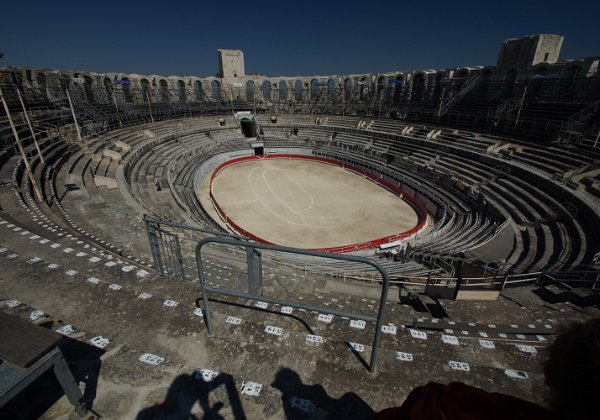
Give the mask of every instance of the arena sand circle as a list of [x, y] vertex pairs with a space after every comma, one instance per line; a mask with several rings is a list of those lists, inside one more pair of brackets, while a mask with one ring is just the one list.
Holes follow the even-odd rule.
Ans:
[[[393, 192], [379, 184], [376, 177], [351, 167], [344, 167], [339, 163], [309, 156], [283, 155], [270, 155], [266, 157], [250, 157], [234, 159], [219, 166], [210, 176], [210, 194], [214, 208], [233, 230], [262, 242], [307, 249], [318, 249], [341, 252], [391, 241], [412, 234], [422, 227], [426, 219], [424, 209], [417, 201], [408, 202], [400, 196], [399, 191]], [[207, 201], [206, 192], [201, 195], [201, 201], [206, 209]]]

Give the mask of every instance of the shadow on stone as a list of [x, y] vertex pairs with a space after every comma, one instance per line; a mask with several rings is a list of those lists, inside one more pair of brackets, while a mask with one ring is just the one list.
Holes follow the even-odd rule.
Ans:
[[[211, 297], [209, 300], [210, 302], [214, 302], [225, 305], [246, 309], [253, 311], [268, 313], [273, 314], [292, 319], [303, 325], [303, 326], [308, 333], [314, 335], [315, 333], [307, 322], [303, 319], [295, 315], [291, 314], [285, 314], [281, 312], [268, 309], [264, 309], [254, 306], [250, 306], [231, 301], [226, 301]], [[205, 311], [201, 295], [196, 301], [196, 307], [200, 308]], [[258, 300], [261, 298], [257, 297], [256, 299]], [[212, 308], [211, 311], [215, 311]]]
[[288, 368], [282, 368], [277, 372], [275, 380], [271, 385], [282, 392], [282, 401], [286, 419], [371, 419], [374, 413], [370, 406], [354, 393], [347, 393], [338, 399], [331, 398], [321, 385], [304, 385], [298, 373]]
[[[36, 419], [40, 417], [54, 405], [59, 399], [65, 395], [63, 390], [56, 377], [52, 368], [50, 368], [9, 402], [0, 409], [0, 418], [13, 420], [26, 419]], [[101, 363], [100, 358], [104, 351], [87, 343], [66, 337], [61, 342], [59, 346], [77, 384], [85, 383], [83, 397], [88, 409], [92, 409], [94, 400], [96, 396], [97, 386]], [[73, 411], [73, 407], [66, 402], [66, 410]]]
[[[221, 373], [212, 380], [205, 380], [200, 372], [196, 372], [192, 375], [184, 374], [177, 376], [170, 386], [163, 403], [146, 408], [139, 412], [136, 418], [138, 420], [161, 419], [226, 419], [225, 414], [221, 414], [221, 410], [227, 406], [225, 401], [209, 402], [210, 393], [214, 393], [212, 400], [227, 397], [233, 419], [246, 419], [235, 383], [231, 375]], [[198, 417], [191, 412], [196, 402], [201, 406], [203, 417]]]

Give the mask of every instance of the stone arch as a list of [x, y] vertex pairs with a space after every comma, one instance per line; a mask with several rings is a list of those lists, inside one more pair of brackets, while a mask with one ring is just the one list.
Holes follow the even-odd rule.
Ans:
[[295, 99], [299, 101], [302, 100], [303, 92], [303, 82], [300, 80], [296, 80], [294, 83]]
[[159, 89], [160, 97], [162, 102], [169, 102], [169, 89], [168, 82], [164, 79], [160, 79], [159, 82]]
[[364, 100], [367, 96], [369, 92], [369, 84], [368, 79], [365, 75], [358, 80], [359, 98]]
[[268, 80], [264, 80], [262, 84], [262, 88], [263, 98], [266, 100], [271, 100], [272, 94], [271, 82]]
[[24, 78], [21, 72], [12, 71], [10, 74], [12, 82], [22, 91], [23, 91], [23, 84]]
[[394, 79], [394, 88], [393, 103], [396, 105], [400, 103], [405, 82], [405, 80], [404, 75], [396, 75]]
[[467, 79], [470, 74], [470, 70], [467, 68], [460, 68], [454, 72], [453, 78], [458, 79]]
[[87, 101], [91, 103], [95, 103], [93, 80], [89, 75], [85, 75], [83, 76], [84, 82], [84, 90], [86, 98]]
[[204, 98], [202, 82], [200, 80], [196, 80], [193, 85], [194, 87], [194, 91], [196, 98], [197, 101], [202, 101]]
[[547, 64], [543, 63], [542, 64], [535, 66], [532, 70], [532, 74], [534, 75], [543, 76], [547, 74], [548, 74], [549, 68], [549, 67]]
[[[59, 77], [60, 84], [63, 91], [66, 89], [70, 89], [71, 85], [71, 77], [68, 76], [70, 75], [65, 74], [61, 74]], [[13, 80], [13, 83], [17, 84], [17, 85], [20, 89], [21, 87], [19, 83], [21, 78], [17, 78], [15, 73], [11, 73], [11, 76]]]
[[212, 80], [210, 84], [211, 88], [211, 95], [212, 99], [220, 99], [221, 97], [221, 86], [218, 80]]
[[318, 96], [319, 92], [319, 81], [316, 79], [312, 79], [310, 82], [310, 92], [311, 98]]
[[44, 91], [46, 90], [47, 86], [47, 79], [45, 74], [41, 72], [38, 72], [36, 76], [37, 82], [39, 87]]
[[377, 78], [377, 95], [379, 96], [384, 91], [385, 87], [385, 83], [386, 77], [382, 75]]
[[131, 82], [127, 77], [123, 77], [119, 80], [121, 80], [121, 90], [123, 94], [126, 103], [132, 103], [133, 101], [133, 96], [130, 84], [131, 84]]
[[110, 100], [112, 98], [113, 90], [112, 82], [110, 78], [109, 77], [105, 77], [103, 80], [104, 89], [108, 99]]
[[180, 102], [187, 102], [187, 92], [186, 88], [185, 83], [182, 79], [177, 81], [177, 85], [178, 97]]
[[252, 101], [254, 100], [255, 94], [255, 85], [254, 81], [250, 80], [249, 79], [246, 83], [246, 99]]
[[352, 99], [353, 91], [353, 83], [351, 78], [346, 78], [344, 82], [344, 96], [346, 100], [348, 100]]
[[438, 73], [434, 75], [433, 81], [432, 100], [437, 101], [442, 95], [443, 87], [442, 89], [443, 82], [445, 75], [444, 73]]
[[418, 73], [413, 76], [412, 83], [411, 96], [410, 100], [414, 102], [418, 102], [422, 101], [425, 89], [425, 77], [424, 73]]
[[335, 95], [336, 91], [336, 81], [333, 79], [329, 79], [327, 83], [327, 92], [329, 96]]
[[43, 98], [47, 99], [47, 79], [45, 74], [41, 72], [36, 73], [36, 78], [40, 93]]
[[288, 84], [286, 80], [281, 80], [279, 83], [279, 98], [282, 99], [287, 99], [288, 97]]
[[143, 97], [142, 100], [147, 102], [150, 96], [150, 83], [146, 78], [142, 78], [140, 81], [141, 91]]

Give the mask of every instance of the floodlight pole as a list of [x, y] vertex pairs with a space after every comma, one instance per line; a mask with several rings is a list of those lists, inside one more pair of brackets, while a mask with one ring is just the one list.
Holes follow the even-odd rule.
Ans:
[[122, 123], [118, 107], [115, 94], [114, 91], [111, 91], [113, 101], [116, 111], [119, 124], [119, 125], [122, 129]]
[[34, 177], [26, 155], [21, 143], [19, 135], [14, 124], [7, 104], [1, 88], [0, 89], [0, 100], [2, 103], [4, 108], [12, 130], [20, 153], [23, 160], [35, 194], [38, 201], [42, 201], [42, 196], [40, 192], [37, 184]]
[[147, 91], [146, 90], [146, 95], [148, 103], [149, 110], [151, 118], [152, 123], [154, 123], [154, 121], [152, 113], [151, 104], [149, 96]]
[[76, 129], [79, 141], [83, 141], [82, 140], [80, 129], [77, 121], [75, 112], [73, 106], [69, 91], [68, 89], [64, 89], [66, 90], [67, 97], [72, 114]]
[[46, 163], [45, 162], [38, 144], [37, 141], [34, 130], [33, 129], [23, 100], [19, 89], [17, 89], [17, 92], [21, 106], [23, 110], [24, 115], [30, 131], [36, 148], [38, 153], [38, 155], [42, 163]]
[[524, 102], [527, 90], [528, 84], [526, 83], [520, 103], [517, 115], [515, 122], [515, 128], [518, 124], [521, 112]]

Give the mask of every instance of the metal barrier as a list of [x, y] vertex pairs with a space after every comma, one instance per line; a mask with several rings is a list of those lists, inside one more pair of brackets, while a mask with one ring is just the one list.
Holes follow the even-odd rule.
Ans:
[[175, 277], [182, 279], [195, 279], [197, 274], [193, 273], [190, 275], [186, 274], [186, 268], [194, 270], [196, 268], [190, 265], [190, 255], [193, 255], [196, 243], [201, 239], [208, 236], [219, 236], [241, 240], [248, 239], [237, 235], [231, 234], [167, 221], [154, 219], [146, 214], [143, 219], [148, 237], [154, 265], [157, 275]]
[[[376, 322], [376, 329], [373, 342], [369, 371], [373, 373], [375, 369], [387, 296], [389, 287], [389, 278], [387, 272], [380, 264], [367, 258], [340, 254], [334, 254], [317, 251], [312, 251], [274, 245], [248, 242], [234, 239], [213, 237], [209, 237], [201, 240], [197, 243], [195, 252], [200, 284], [202, 291], [204, 317], [209, 335], [213, 334], [212, 316], [209, 307], [208, 292], [218, 293], [223, 295], [264, 301], [268, 303], [277, 304], [328, 314], [363, 320], [367, 322]], [[378, 310], [377, 317], [357, 313], [347, 312], [279, 299], [263, 296], [262, 279], [262, 260], [260, 250], [266, 250], [348, 261], [369, 265], [380, 272], [382, 279], [382, 287]], [[243, 247], [246, 251], [248, 289], [247, 293], [211, 286], [206, 281], [202, 259], [202, 247], [212, 243]]]

